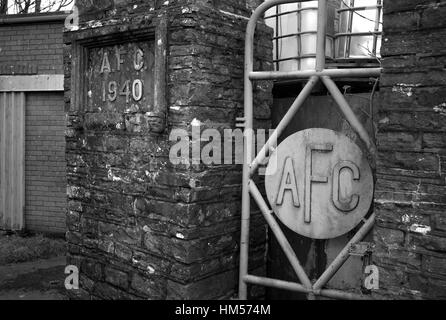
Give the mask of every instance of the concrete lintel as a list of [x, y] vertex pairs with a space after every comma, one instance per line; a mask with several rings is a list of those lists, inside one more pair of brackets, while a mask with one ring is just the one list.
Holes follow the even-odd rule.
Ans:
[[29, 75], [7, 76], [0, 76], [0, 92], [23, 92], [56, 91], [64, 91], [64, 75], [51, 75], [47, 74], [45, 75]]

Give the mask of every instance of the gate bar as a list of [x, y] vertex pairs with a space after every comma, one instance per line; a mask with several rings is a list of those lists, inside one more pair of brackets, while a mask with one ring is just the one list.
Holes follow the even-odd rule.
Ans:
[[[353, 113], [344, 97], [339, 96], [340, 92], [336, 85], [328, 76], [339, 77], [351, 76], [364, 77], [379, 76], [382, 70], [378, 68], [348, 69], [337, 70], [333, 69], [325, 69], [325, 36], [327, 5], [327, 0], [319, 0], [318, 21], [318, 28], [316, 64], [317, 70], [285, 72], [253, 72], [254, 64], [254, 35], [257, 23], [268, 9], [277, 5], [298, 2], [305, 2], [311, 0], [266, 0], [253, 13], [248, 23], [245, 42], [244, 109], [245, 131], [243, 177], [240, 258], [239, 291], [239, 299], [247, 300], [247, 281], [253, 279], [248, 273], [249, 239], [250, 205], [250, 194], [252, 193], [267, 221], [277, 238], [284, 237], [284, 245], [288, 244], [289, 249], [282, 248], [287, 255], [304, 287], [308, 291], [308, 298], [311, 299], [316, 295], [323, 293], [334, 298], [349, 299], [355, 299], [359, 296], [336, 290], [329, 290], [313, 287], [287, 240], [258, 189], [250, 178], [258, 166], [260, 157], [266, 156], [267, 152], [272, 150], [273, 146], [268, 146], [256, 157], [256, 161], [252, 164], [253, 156], [253, 86], [251, 80], [268, 80], [310, 78], [306, 88], [311, 87], [313, 79], [316, 83], [319, 77], [323, 78], [324, 83], [333, 96], [335, 100], [340, 106], [342, 112], [353, 128], [368, 147], [373, 156], [376, 152], [376, 147]], [[350, 247], [347, 246], [324, 273], [319, 280], [319, 285], [323, 287], [322, 283], [326, 278], [330, 279], [337, 270], [337, 266], [342, 266], [345, 257], [342, 253]], [[361, 229], [370, 224], [370, 229], [373, 224], [374, 214]], [[298, 109], [303, 102], [297, 103], [298, 97], [295, 102], [294, 108]], [[361, 235], [356, 235], [353, 239], [360, 238]]]
[[363, 225], [360, 229], [344, 248], [337, 256], [325, 271], [316, 282], [312, 287], [317, 290], [322, 288], [335, 274], [342, 266], [349, 257], [349, 250], [351, 246], [362, 240], [369, 231], [370, 231], [374, 224], [376, 215], [374, 212]]
[[266, 159], [268, 150], [272, 151], [272, 148], [277, 146], [276, 145], [278, 138], [283, 132], [292, 120], [295, 115], [303, 104], [309, 95], [311, 94], [312, 90], [319, 80], [317, 76], [312, 76], [308, 82], [299, 94], [294, 102], [271, 135], [251, 165], [250, 170], [250, 176], [252, 176], [256, 171], [261, 163]]
[[[373, 159], [376, 153], [376, 147], [373, 141], [354, 113], [350, 107], [343, 94], [342, 94], [333, 80], [326, 76], [322, 76], [321, 78], [328, 90], [332, 95], [333, 98], [337, 103], [342, 112], [349, 123], [353, 129], [359, 136], [366, 145]], [[371, 166], [375, 167], [374, 162]]]
[[335, 78], [346, 77], [379, 77], [381, 73], [381, 68], [358, 68], [356, 69], [326, 69], [319, 71], [312, 70], [296, 71], [258, 71], [250, 72], [249, 75], [250, 80], [290, 80], [305, 79], [309, 78], [313, 76], [327, 76]]
[[276, 279], [262, 277], [250, 275], [248, 275], [243, 279], [247, 282], [254, 285], [258, 285], [270, 287], [304, 293], [317, 295], [335, 299], [360, 300], [369, 300], [369, 298], [362, 295], [333, 289], [323, 289], [319, 290], [306, 288], [298, 283]]
[[[249, 192], [250, 170], [250, 165], [252, 161], [253, 145], [253, 88], [251, 80], [249, 78], [249, 73], [253, 71], [254, 65], [254, 36], [257, 23], [268, 9], [276, 5], [280, 4], [296, 2], [295, 0], [269, 0], [262, 3], [253, 13], [248, 23], [247, 28], [245, 42], [244, 91], [244, 106], [245, 128], [244, 134], [245, 138], [244, 145], [244, 155], [242, 197], [241, 228], [240, 255], [239, 293], [239, 299], [247, 300], [247, 285], [244, 280], [244, 276], [248, 274], [249, 237], [250, 213], [250, 197]], [[300, 0], [304, 2], [309, 0]]]
[[249, 183], [249, 190], [264, 216], [266, 221], [276, 237], [276, 238], [283, 250], [299, 279], [303, 283], [304, 287], [311, 291], [313, 285], [307, 275], [300, 263], [294, 251], [289, 242], [281, 230], [279, 225], [276, 220], [273, 216], [271, 211], [263, 198], [259, 190], [252, 179]]

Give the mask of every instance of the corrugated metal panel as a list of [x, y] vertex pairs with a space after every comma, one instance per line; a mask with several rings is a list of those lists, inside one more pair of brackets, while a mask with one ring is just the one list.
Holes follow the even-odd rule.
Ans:
[[24, 157], [25, 151], [25, 94], [22, 92], [0, 93], [0, 229], [13, 230], [20, 230], [24, 228], [25, 185]]

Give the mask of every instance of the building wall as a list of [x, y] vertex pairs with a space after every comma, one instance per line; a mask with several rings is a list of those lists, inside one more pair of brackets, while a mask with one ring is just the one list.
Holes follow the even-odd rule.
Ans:
[[54, 22], [35, 23], [17, 24], [0, 24], [0, 71], [4, 74], [8, 74], [8, 70], [11, 65], [20, 66], [33, 65], [34, 73], [45, 74], [63, 74], [63, 44], [62, 40], [63, 30], [63, 22]]
[[56, 233], [64, 233], [66, 229], [65, 217], [66, 207], [66, 176], [65, 143], [64, 133], [65, 129], [65, 117], [63, 97], [63, 93], [28, 93], [26, 97], [26, 132], [25, 155], [25, 184], [26, 196], [25, 225], [28, 230]]
[[378, 145], [379, 149], [378, 176], [375, 201], [378, 220], [375, 229], [376, 250], [374, 255], [375, 263], [380, 267], [380, 289], [377, 296], [388, 298], [446, 298], [446, 75], [445, 71], [446, 57], [446, 19], [446, 7], [443, 2], [424, 0], [384, 1], [384, 31], [382, 51], [384, 72], [381, 81], [381, 104], [378, 121], [379, 125]]
[[[243, 101], [243, 71], [244, 35], [247, 19], [227, 12], [249, 15], [244, 1], [176, 1], [162, 2], [128, 0], [104, 2], [96, 1], [80, 6], [81, 21], [93, 20], [71, 36], [76, 37], [83, 33], [91, 36], [108, 35], [107, 39], [120, 38], [112, 24], [125, 20], [120, 30], [142, 25], [151, 26], [162, 9], [168, 16], [167, 117], [168, 128], [162, 133], [154, 132], [141, 113], [124, 114], [118, 107], [108, 112], [79, 110], [68, 103], [69, 126], [67, 130], [67, 146], [69, 197], [68, 227], [69, 263], [80, 266], [80, 298], [216, 299], [231, 297], [237, 290], [240, 224], [241, 165], [173, 165], [169, 160], [170, 147], [169, 134], [172, 128], [182, 128], [190, 132], [192, 122], [201, 123], [201, 128], [235, 128], [235, 118], [242, 115]], [[264, 267], [266, 229], [258, 214], [253, 220], [251, 269]], [[258, 98], [257, 118], [264, 127], [269, 125], [270, 86], [264, 85]], [[272, 45], [263, 26], [264, 42], [257, 46], [263, 69], [270, 67]], [[74, 51], [67, 51], [66, 95], [68, 101], [73, 89], [69, 55]], [[102, 24], [103, 28], [88, 28], [93, 24]]]
[[[26, 103], [25, 182], [25, 229], [32, 231], [50, 233], [65, 233], [66, 229], [65, 217], [66, 213], [66, 182], [65, 143], [64, 135], [65, 127], [64, 96], [62, 92], [26, 92]], [[63, 74], [63, 21], [19, 24], [0, 23], [0, 76], [44, 74]]]

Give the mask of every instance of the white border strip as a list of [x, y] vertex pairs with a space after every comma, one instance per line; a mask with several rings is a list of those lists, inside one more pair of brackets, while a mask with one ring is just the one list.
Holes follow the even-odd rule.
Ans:
[[50, 75], [38, 75], [0, 76], [0, 92], [20, 92], [53, 91], [64, 91], [64, 75]]

